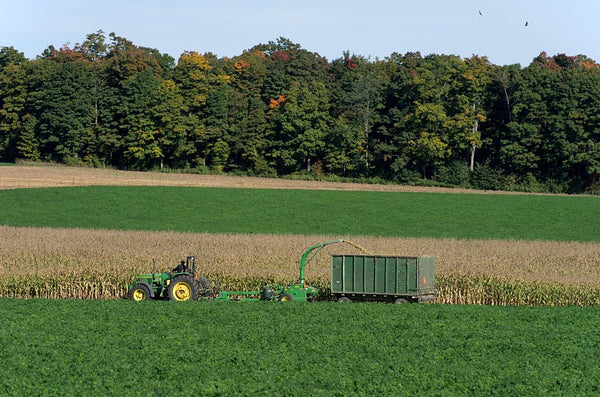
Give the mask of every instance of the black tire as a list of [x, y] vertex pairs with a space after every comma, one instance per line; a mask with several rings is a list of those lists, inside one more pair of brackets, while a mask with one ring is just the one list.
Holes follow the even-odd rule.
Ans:
[[337, 302], [342, 303], [352, 303], [352, 300], [350, 298], [343, 296], [345, 297], [341, 297], [337, 299]]
[[293, 302], [294, 300], [293, 296], [288, 293], [284, 293], [280, 295], [278, 299], [279, 302]]
[[190, 276], [186, 275], [180, 275], [171, 280], [168, 289], [168, 295], [170, 300], [175, 301], [188, 301], [193, 300], [198, 297], [198, 282]]
[[410, 301], [404, 298], [398, 298], [393, 302], [396, 304], [406, 304], [410, 303]]
[[137, 284], [132, 287], [129, 292], [129, 299], [135, 301], [143, 301], [148, 300], [151, 298], [149, 289], [144, 285]]

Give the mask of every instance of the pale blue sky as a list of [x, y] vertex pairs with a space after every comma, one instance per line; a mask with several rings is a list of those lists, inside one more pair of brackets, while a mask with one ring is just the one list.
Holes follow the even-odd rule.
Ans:
[[570, 55], [584, 54], [600, 62], [600, 0], [515, 0], [481, 1], [469, 0], [426, 0], [404, 1], [378, 0], [347, 1], [329, 0], [271, 1], [255, 0], [204, 1], [198, 0], [106, 0], [95, 2], [72, 0], [0, 0], [0, 46], [13, 46], [30, 58], [34, 58], [50, 45], [59, 47], [68, 42], [73, 45], [84, 40], [86, 35], [102, 28], [107, 34], [113, 32], [132, 41], [139, 46], [155, 48], [176, 58], [184, 51], [213, 52], [219, 57], [240, 55], [243, 50], [283, 36], [330, 60], [341, 57], [344, 50], [363, 56], [382, 59], [395, 52], [420, 51], [422, 55], [434, 53], [468, 57], [473, 54], [486, 55], [492, 63], [499, 65], [518, 63], [526, 67], [542, 50], [551, 55], [559, 53]]

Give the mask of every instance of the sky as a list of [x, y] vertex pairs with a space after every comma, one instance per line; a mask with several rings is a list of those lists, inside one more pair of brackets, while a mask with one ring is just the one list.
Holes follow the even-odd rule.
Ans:
[[303, 48], [332, 60], [342, 57], [344, 51], [372, 59], [384, 59], [393, 53], [420, 52], [423, 56], [431, 54], [452, 54], [465, 58], [473, 55], [486, 56], [495, 65], [521, 64], [525, 68], [542, 50], [549, 54], [585, 55], [600, 62], [600, 1], [596, 0], [478, 0], [417, 0], [413, 1], [395, 0], [294, 0], [231, 0], [223, 1], [183, 0], [107, 0], [92, 2], [77, 0], [0, 0], [0, 47], [12, 46], [32, 60], [51, 45], [58, 48], [65, 44], [74, 45], [85, 40], [87, 35], [101, 29], [107, 34], [113, 32], [139, 46], [154, 48], [177, 59], [184, 51], [211, 52], [220, 57], [233, 57], [254, 46], [285, 37]]

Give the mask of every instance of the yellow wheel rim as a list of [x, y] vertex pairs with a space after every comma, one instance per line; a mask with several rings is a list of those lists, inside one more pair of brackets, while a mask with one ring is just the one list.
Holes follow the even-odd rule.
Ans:
[[283, 296], [281, 299], [281, 302], [286, 302], [290, 299], [286, 296]]
[[140, 288], [141, 289], [136, 289], [133, 293], [133, 297], [135, 301], [142, 301], [146, 299], [146, 294], [144, 290]]
[[192, 294], [191, 286], [188, 283], [184, 282], [179, 282], [174, 285], [173, 290], [173, 294], [175, 299], [179, 301], [186, 301], [190, 299]]

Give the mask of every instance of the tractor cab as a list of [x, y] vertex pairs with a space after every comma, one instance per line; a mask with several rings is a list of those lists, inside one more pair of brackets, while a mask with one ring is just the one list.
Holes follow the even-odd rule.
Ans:
[[172, 275], [187, 274], [191, 275], [195, 277], [196, 276], [195, 263], [195, 256], [187, 256], [186, 260], [181, 260], [181, 261], [178, 266], [172, 269], [171, 274]]

